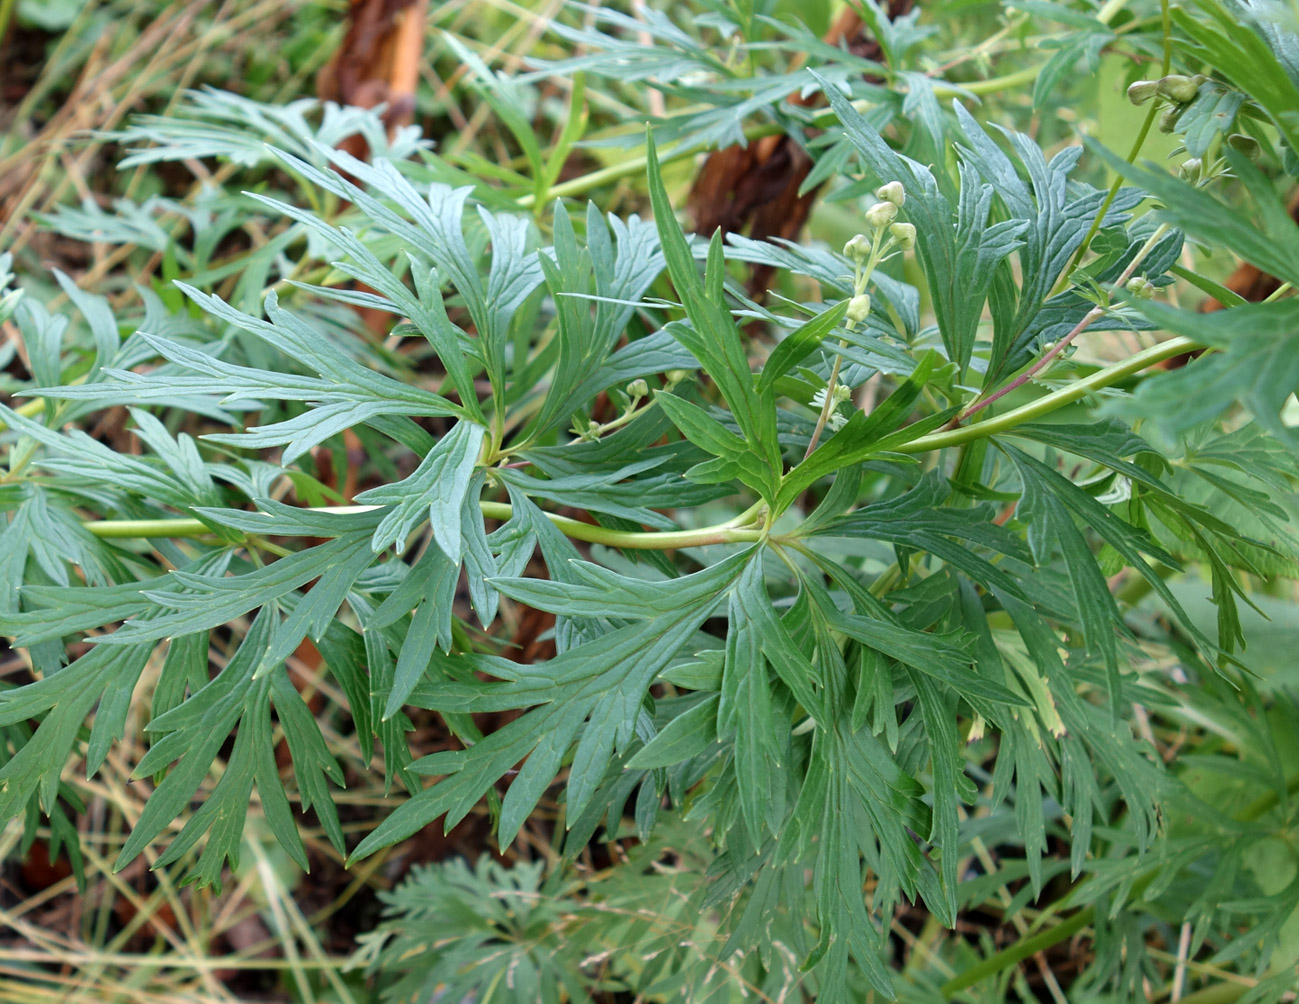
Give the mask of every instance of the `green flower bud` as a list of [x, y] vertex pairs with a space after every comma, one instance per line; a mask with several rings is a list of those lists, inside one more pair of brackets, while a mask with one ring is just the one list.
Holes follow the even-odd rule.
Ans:
[[1134, 276], [1127, 281], [1125, 287], [1135, 298], [1146, 300], [1153, 299], [1156, 293], [1156, 288], [1147, 278]]
[[1164, 133], [1173, 133], [1182, 110], [1181, 106], [1172, 106], [1165, 109], [1160, 115], [1157, 124], [1160, 131]]
[[1198, 92], [1198, 84], [1189, 77], [1175, 74], [1163, 77], [1157, 82], [1156, 87], [1159, 94], [1178, 104], [1185, 104], [1194, 100]]
[[832, 399], [836, 406], [850, 399], [852, 395], [852, 389], [841, 383], [836, 385], [833, 394]]
[[903, 206], [905, 201], [905, 192], [901, 181], [892, 181], [876, 189], [875, 194], [878, 199], [891, 203], [899, 208]]
[[636, 399], [645, 398], [649, 392], [648, 383], [642, 378], [638, 378], [627, 385], [626, 391], [629, 397]]
[[673, 387], [690, 378], [692, 371], [681, 369], [666, 370], [665, 377], [668, 387]]
[[873, 243], [863, 234], [858, 233], [845, 244], [843, 251], [844, 256], [858, 264], [866, 260], [870, 254]]
[[916, 229], [914, 225], [903, 222], [895, 222], [889, 226], [889, 232], [900, 249], [904, 251], [910, 250], [915, 247]]
[[1258, 141], [1248, 135], [1236, 133], [1229, 136], [1227, 141], [1229, 146], [1246, 157], [1253, 162], [1258, 162], [1263, 152]]
[[1195, 182], [1201, 178], [1202, 162], [1199, 158], [1189, 158], [1180, 165], [1179, 170], [1179, 176], [1184, 180]]
[[860, 323], [866, 320], [869, 315], [871, 306], [871, 297], [865, 293], [854, 296], [850, 301], [846, 313], [847, 320], [854, 323]]
[[1129, 101], [1135, 105], [1141, 105], [1154, 98], [1158, 91], [1157, 82], [1144, 80], [1135, 82], [1129, 86], [1126, 93]]
[[898, 206], [891, 202], [880, 202], [873, 205], [865, 214], [867, 225], [876, 230], [882, 229], [894, 221], [898, 212]]

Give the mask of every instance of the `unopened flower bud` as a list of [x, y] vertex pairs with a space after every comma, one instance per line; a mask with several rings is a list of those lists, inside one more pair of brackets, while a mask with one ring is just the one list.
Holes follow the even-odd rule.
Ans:
[[628, 396], [634, 399], [638, 399], [646, 397], [649, 393], [648, 384], [642, 377], [629, 383], [626, 389]]
[[850, 239], [845, 245], [843, 251], [844, 256], [858, 264], [866, 260], [871, 251], [872, 243], [865, 235], [859, 233]]
[[1198, 84], [1188, 76], [1174, 74], [1163, 77], [1156, 84], [1157, 92], [1170, 100], [1179, 104], [1185, 104], [1194, 100], [1198, 92]]
[[1256, 162], [1261, 158], [1262, 150], [1258, 141], [1248, 135], [1236, 133], [1229, 136], [1227, 142], [1233, 149], [1247, 157], [1251, 161]]
[[846, 313], [847, 320], [854, 323], [860, 323], [865, 321], [869, 315], [871, 306], [871, 297], [865, 293], [854, 296], [850, 301]]
[[1133, 105], [1141, 105], [1153, 98], [1158, 92], [1158, 84], [1153, 81], [1143, 80], [1132, 83], [1127, 90], [1127, 98]]
[[849, 400], [852, 395], [852, 389], [844, 384], [840, 383], [835, 386], [832, 398], [833, 402], [837, 405]]
[[1184, 180], [1195, 182], [1200, 179], [1202, 167], [1202, 161], [1198, 158], [1189, 158], [1180, 165], [1179, 170], [1179, 176]]
[[691, 375], [691, 371], [683, 369], [673, 369], [665, 372], [665, 378], [668, 386], [673, 387], [688, 379]]
[[1181, 106], [1173, 106], [1167, 108], [1161, 113], [1157, 122], [1159, 130], [1163, 133], [1173, 133], [1182, 110]]
[[898, 212], [898, 206], [891, 202], [880, 202], [873, 205], [865, 214], [867, 224], [872, 228], [877, 230], [882, 229], [894, 221]]
[[901, 181], [892, 181], [876, 189], [875, 194], [878, 199], [892, 204], [900, 208], [905, 203], [905, 192]]
[[904, 251], [910, 250], [915, 247], [916, 233], [916, 227], [910, 223], [896, 222], [889, 226], [889, 232], [900, 249]]
[[1128, 292], [1138, 299], [1148, 300], [1153, 298], [1156, 293], [1156, 287], [1147, 278], [1135, 276], [1128, 280], [1125, 286]]

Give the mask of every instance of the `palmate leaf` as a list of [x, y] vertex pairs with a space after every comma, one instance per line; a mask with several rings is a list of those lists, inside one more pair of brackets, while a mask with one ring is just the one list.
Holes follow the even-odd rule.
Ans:
[[1060, 553], [1071, 583], [1074, 603], [1087, 648], [1101, 656], [1106, 669], [1111, 703], [1116, 709], [1120, 691], [1118, 653], [1115, 632], [1124, 628], [1121, 615], [1110, 591], [1106, 579], [1081, 532], [1075, 524], [1073, 515], [1057, 494], [1073, 487], [1057, 474], [1012, 447], [1007, 447], [1023, 482], [1023, 492], [1016, 517], [1028, 526], [1028, 542], [1038, 565], [1048, 564]]
[[774, 399], [770, 392], [758, 392], [737, 326], [724, 302], [722, 288], [724, 266], [720, 233], [715, 235], [710, 247], [705, 281], [701, 281], [686, 240], [674, 217], [662, 180], [652, 135], [648, 136], [648, 175], [651, 199], [667, 268], [685, 309], [690, 324], [669, 324], [668, 329], [695, 357], [706, 373], [714, 380], [738, 424], [745, 443], [745, 451], [753, 454], [768, 474], [763, 494], [772, 497], [782, 468], [778, 445]]
[[321, 170], [290, 154], [278, 154], [287, 166], [316, 185], [355, 204], [371, 222], [402, 241], [408, 253], [417, 256], [426, 268], [433, 265], [442, 277], [450, 281], [464, 301], [482, 344], [481, 355], [494, 388], [504, 389], [506, 345], [513, 316], [544, 278], [535, 251], [528, 249], [529, 221], [523, 217], [494, 215], [480, 208], [479, 217], [492, 243], [492, 257], [485, 283], [469, 250], [463, 231], [463, 213], [471, 190], [438, 184], [430, 186], [426, 198], [388, 161], [381, 159], [369, 164], [339, 150], [318, 148], [336, 168], [361, 181], [369, 190], [347, 180], [338, 172]]
[[[281, 664], [319, 615], [308, 598], [288, 603], [287, 617], [281, 622], [274, 603], [265, 604], [235, 657], [216, 680], [208, 682], [207, 631], [186, 633], [172, 641], [154, 702], [158, 714], [148, 728], [161, 734], [137, 768], [137, 777], [157, 773], [181, 756], [149, 801], [117, 864], [123, 866], [187, 807], [211, 768], [216, 752], [239, 722], [238, 738], [221, 780], [163, 857], [164, 863], [179, 859], [210, 828], [211, 836], [190, 879], [219, 886], [224, 860], [236, 861], [252, 784], [256, 783], [269, 825], [297, 862], [307, 867], [273, 751], [269, 710], [273, 703], [280, 714], [303, 794], [303, 804], [313, 806], [332, 841], [342, 849], [342, 833], [325, 778], [341, 784], [342, 776], [301, 698], [291, 686]], [[231, 554], [218, 550], [197, 562], [182, 575], [148, 588], [149, 584], [24, 592], [25, 601], [37, 607], [5, 618], [0, 630], [64, 636], [97, 619], [101, 625], [127, 616], [145, 639], [129, 642], [110, 634], [69, 666], [28, 685], [0, 693], [0, 723], [40, 719], [36, 732], [3, 767], [1, 810], [12, 814], [11, 802], [36, 794], [51, 809], [58, 774], [75, 750], [84, 720], [96, 710], [85, 751], [87, 773], [94, 776], [112, 744], [120, 739], [140, 673], [153, 654], [158, 634], [143, 627], [152, 619], [165, 619], [166, 604], [205, 582], [220, 581]], [[345, 564], [325, 574], [311, 597], [338, 596], [328, 577], [352, 575]], [[325, 622], [329, 625], [340, 601], [334, 597]], [[250, 602], [260, 606], [269, 596], [254, 594]], [[191, 696], [180, 699], [187, 685]]]
[[[332, 148], [349, 136], [360, 134], [373, 154], [404, 158], [426, 144], [412, 128], [396, 130], [391, 139], [379, 111], [302, 99], [282, 105], [265, 104], [235, 93], [208, 87], [186, 92], [168, 116], [137, 116], [127, 130], [104, 135], [122, 144], [141, 144], [127, 149], [129, 154], [118, 166], [125, 167], [193, 158], [220, 157], [248, 167], [269, 161], [274, 155], [267, 145], [311, 157], [319, 147]], [[318, 124], [313, 120], [317, 111], [322, 113]]]
[[1296, 433], [1279, 418], [1286, 399], [1299, 387], [1299, 301], [1285, 300], [1273, 303], [1255, 304], [1204, 314], [1180, 310], [1162, 304], [1143, 303], [1142, 313], [1160, 326], [1221, 350], [1195, 361], [1193, 365], [1144, 381], [1131, 397], [1107, 404], [1106, 411], [1126, 417], [1144, 417], [1167, 435], [1177, 435], [1219, 416], [1234, 404], [1243, 404], [1261, 427], [1284, 443], [1297, 444]]
[[1227, 205], [1207, 192], [1169, 174], [1161, 167], [1131, 164], [1094, 142], [1084, 139], [1088, 149], [1115, 171], [1158, 198], [1163, 206], [1159, 214], [1192, 236], [1228, 249], [1265, 272], [1287, 282], [1299, 282], [1299, 233], [1269, 179], [1245, 157], [1228, 148], [1223, 151], [1232, 171], [1242, 181], [1256, 209], [1251, 215]]
[[[501, 842], [509, 843], [554, 777], [576, 739], [566, 799], [571, 817], [579, 815], [601, 780], [610, 754], [627, 748], [634, 736], [642, 700], [650, 683], [695, 634], [752, 553], [745, 551], [684, 579], [641, 588], [650, 591], [654, 600], [639, 607], [637, 621], [569, 649], [545, 664], [525, 668], [496, 657], [474, 656], [450, 657], [499, 680], [437, 683], [416, 690], [412, 702], [446, 712], [470, 712], [524, 708], [533, 709], [467, 750], [429, 756], [412, 765], [417, 773], [450, 775], [406, 801], [357, 847], [353, 856], [364, 856], [404, 838], [443, 814], [447, 830], [456, 824], [511, 767], [527, 758], [503, 800], [499, 829]], [[589, 601], [577, 591], [552, 590], [548, 600], [538, 591], [552, 584], [526, 579], [494, 581], [500, 591], [561, 614], [590, 617], [600, 612], [608, 591], [591, 588]]]
[[406, 317], [431, 344], [450, 377], [462, 403], [478, 419], [482, 418], [471, 376], [471, 363], [482, 363], [481, 355], [472, 340], [450, 320], [447, 314], [437, 269], [427, 267], [409, 252], [415, 287], [414, 293], [370, 249], [363, 240], [347, 228], [331, 225], [304, 209], [253, 193], [252, 198], [301, 223], [346, 253], [347, 260], [332, 262], [333, 267], [365, 283], [370, 289], [364, 290], [297, 284], [322, 296], [369, 309], [375, 309]]
[[[635, 311], [635, 306], [662, 270], [664, 262], [656, 229], [634, 217], [625, 223], [615, 218], [604, 221], [593, 203], [588, 205], [585, 222], [586, 248], [579, 248], [568, 213], [558, 201], [554, 209], [554, 242], [552, 248], [539, 256], [549, 290], [555, 299], [559, 334], [556, 344], [554, 368], [541, 410], [520, 435], [528, 442], [550, 431], [590, 400], [592, 380], [604, 380], [601, 390], [621, 378], [630, 379], [674, 368], [691, 366], [690, 356], [673, 355], [675, 361], [624, 376], [599, 376], [611, 361], [609, 357]], [[597, 298], [592, 311], [582, 295], [589, 286]], [[619, 354], [625, 356], [643, 342], [634, 342]]]
[[[1018, 275], [1011, 279], [1008, 261], [997, 266], [990, 302], [995, 329], [984, 384], [993, 387], [1001, 374], [1022, 366], [1023, 336], [1030, 326], [1040, 332], [1036, 319], [1050, 292], [1086, 235], [1107, 193], [1086, 187], [1079, 193], [1070, 187], [1068, 175], [1081, 157], [1082, 149], [1068, 146], [1048, 162], [1035, 142], [1019, 132], [1002, 129], [1015, 154], [1015, 161], [998, 146], [959, 101], [953, 110], [969, 145], [957, 145], [962, 163], [976, 170], [1014, 217], [1031, 221], [1021, 234], [1022, 246], [1018, 250]], [[1112, 201], [1102, 222], [1114, 226], [1127, 218], [1124, 212], [1140, 202], [1140, 192], [1126, 188]], [[1021, 178], [1016, 161], [1025, 168], [1028, 179]]]
[[101, 700], [107, 701], [92, 733], [87, 765], [92, 775], [102, 763], [111, 742], [122, 737], [128, 702], [154, 646], [146, 644], [115, 648], [98, 647], [63, 670], [24, 687], [0, 691], [0, 725], [12, 725], [40, 717], [41, 723], [23, 746], [0, 769], [0, 816], [7, 819], [18, 814], [33, 795], [39, 795], [41, 807], [48, 813], [53, 811], [60, 775], [75, 746], [86, 718]]
[[461, 510], [469, 488], [471, 475], [478, 462], [484, 431], [481, 426], [461, 421], [426, 455], [415, 472], [401, 482], [371, 489], [356, 496], [357, 502], [385, 506], [387, 510], [375, 531], [371, 544], [372, 551], [379, 552], [396, 543], [398, 554], [405, 550], [407, 537], [416, 526], [429, 521], [435, 541], [452, 563], [458, 565], [462, 554]]
[[[119, 869], [135, 857], [184, 810], [207, 775], [221, 745], [237, 727], [235, 743], [219, 781], [159, 859], [159, 866], [179, 860], [206, 832], [209, 837], [188, 880], [219, 888], [225, 860], [237, 867], [244, 821], [255, 784], [269, 825], [285, 849], [305, 870], [307, 862], [280, 778], [274, 754], [270, 718], [272, 682], [270, 676], [256, 677], [274, 631], [272, 611], [264, 609], [253, 623], [233, 658], [216, 678], [181, 705], [148, 724], [149, 732], [162, 733], [136, 767], [135, 777], [145, 777], [178, 760], [149, 799], [115, 863]], [[327, 830], [339, 833], [331, 808], [323, 812]]]
[[929, 168], [894, 152], [865, 118], [837, 88], [818, 78], [830, 103], [871, 176], [882, 182], [901, 181], [908, 194], [905, 216], [917, 228], [916, 253], [928, 279], [936, 317], [948, 357], [963, 374], [971, 359], [983, 306], [999, 263], [1023, 244], [1018, 238], [1028, 229], [1028, 221], [1015, 219], [989, 224], [994, 188], [990, 185], [979, 185], [963, 170], [956, 214]]

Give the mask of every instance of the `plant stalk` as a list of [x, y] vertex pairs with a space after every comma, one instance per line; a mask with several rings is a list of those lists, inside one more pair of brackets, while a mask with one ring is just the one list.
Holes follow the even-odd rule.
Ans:
[[[894, 453], [923, 453], [957, 445], [1009, 431], [1019, 424], [1032, 421], [1130, 375], [1199, 346], [1191, 339], [1178, 337], [1145, 350], [1026, 405], [971, 426], [935, 432], [894, 448]], [[766, 531], [754, 525], [764, 513], [759, 502], [728, 522], [692, 530], [631, 532], [608, 529], [551, 513], [544, 514], [569, 538], [624, 549], [663, 550], [723, 543], [757, 542]], [[214, 532], [209, 525], [195, 518], [163, 518], [144, 520], [112, 520], [86, 521], [81, 525], [100, 538], [131, 539], [199, 537]], [[490, 519], [509, 520], [513, 509], [506, 503], [480, 502], [480, 511]], [[371, 511], [373, 506], [342, 506], [311, 510], [338, 514]]]
[[[1023, 385], [1048, 366], [1072, 341], [1105, 313], [1105, 306], [1097, 306], [1088, 311], [1078, 323], [1022, 374], [998, 390], [975, 401], [953, 421], [954, 425], [980, 411]], [[1152, 234], [1115, 282], [1115, 287], [1121, 287], [1130, 279], [1140, 264], [1158, 242], [1171, 228], [1169, 224], [1161, 224]]]

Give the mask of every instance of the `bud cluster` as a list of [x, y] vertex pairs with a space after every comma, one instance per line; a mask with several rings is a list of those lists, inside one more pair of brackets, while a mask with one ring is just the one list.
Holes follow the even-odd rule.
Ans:
[[896, 221], [899, 209], [905, 204], [906, 196], [904, 187], [900, 181], [891, 181], [875, 189], [875, 197], [880, 200], [865, 211], [865, 220], [872, 235], [861, 233], [855, 235], [844, 245], [843, 254], [859, 267], [871, 260], [883, 231], [887, 229], [889, 237], [888, 242], [879, 252], [891, 245], [905, 252], [914, 249], [916, 238], [916, 228], [912, 224]]
[[1127, 90], [1127, 97], [1135, 105], [1141, 105], [1156, 97], [1164, 99], [1174, 105], [1185, 105], [1195, 100], [1201, 85], [1210, 79], [1202, 74], [1191, 75], [1171, 74], [1154, 81], [1145, 80], [1134, 82]]
[[1161, 132], [1172, 133], [1184, 109], [1197, 98], [1201, 86], [1210, 79], [1201, 73], [1191, 76], [1179, 74], [1169, 74], [1155, 81], [1146, 80], [1134, 82], [1127, 90], [1128, 99], [1135, 105], [1140, 105], [1152, 99], [1158, 99], [1167, 103], [1156, 122]]
[[1134, 276], [1126, 282], [1125, 287], [1130, 294], [1137, 299], [1148, 300], [1153, 299], [1157, 291], [1155, 285], [1144, 276]]

